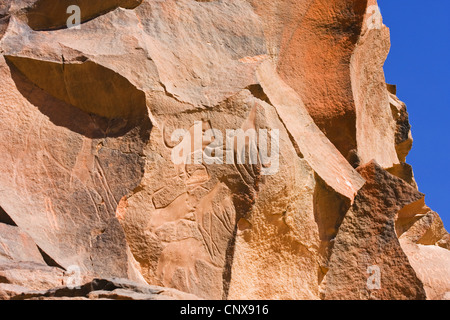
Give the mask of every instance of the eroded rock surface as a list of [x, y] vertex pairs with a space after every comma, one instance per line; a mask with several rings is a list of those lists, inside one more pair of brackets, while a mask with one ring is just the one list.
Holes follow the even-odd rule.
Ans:
[[[400, 244], [395, 231], [395, 220], [399, 210], [420, 200], [424, 196], [402, 180], [390, 174], [373, 161], [367, 165], [359, 168], [360, 173], [367, 183], [360, 190], [353, 204], [343, 220], [335, 239], [329, 263], [329, 269], [325, 277], [325, 299], [404, 299], [425, 299], [426, 295], [422, 283], [417, 276]], [[376, 289], [367, 284], [369, 280], [367, 274], [376, 269], [380, 276]]]
[[[210, 1], [178, 0], [129, 0], [87, 1], [7, 0], [0, 3], [0, 261], [0, 297], [7, 299], [341, 299], [443, 299], [450, 290], [447, 262], [450, 239], [438, 215], [426, 206], [406, 157], [413, 144], [406, 106], [395, 96], [395, 86], [386, 84], [382, 67], [390, 48], [389, 30], [382, 22], [375, 0], [232, 0]], [[67, 26], [70, 4], [80, 7], [80, 28]], [[228, 130], [253, 131], [260, 140], [227, 137]], [[75, 290], [70, 285], [73, 270], [79, 270], [80, 283]], [[186, 162], [173, 161], [181, 153]]]
[[10, 299], [15, 300], [50, 300], [54, 299], [75, 300], [198, 300], [198, 297], [173, 289], [135, 283], [127, 279], [112, 278], [110, 279], [96, 279], [79, 286], [62, 286], [45, 291], [29, 291], [19, 292], [24, 289], [20, 287], [9, 287], [5, 286], [3, 290], [11, 292], [14, 290], [21, 293], [15, 295], [11, 295]]

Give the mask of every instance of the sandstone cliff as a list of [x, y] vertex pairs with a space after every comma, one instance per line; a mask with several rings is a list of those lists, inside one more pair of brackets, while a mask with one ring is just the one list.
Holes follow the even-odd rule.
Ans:
[[[48, 298], [211, 299], [441, 299], [450, 297], [450, 238], [437, 214], [427, 207], [405, 158], [413, 144], [406, 106], [396, 97], [395, 86], [385, 83], [383, 65], [390, 48], [389, 29], [384, 25], [374, 0], [63, 0], [0, 0], [0, 239], [0, 297], [18, 299]], [[213, 161], [200, 161], [217, 139], [228, 131], [235, 130], [272, 133], [253, 147], [251, 137], [246, 137], [242, 146], [214, 145]], [[67, 27], [71, 4], [79, 7], [81, 26]], [[173, 162], [174, 150], [185, 150], [179, 146], [187, 146], [194, 161]], [[250, 154], [239, 161], [239, 151], [256, 150], [256, 163]], [[263, 142], [270, 146], [270, 161], [263, 162]], [[232, 156], [221, 164], [217, 156], [223, 152]], [[209, 143], [194, 138], [209, 133]], [[172, 139], [178, 129], [186, 134]]]

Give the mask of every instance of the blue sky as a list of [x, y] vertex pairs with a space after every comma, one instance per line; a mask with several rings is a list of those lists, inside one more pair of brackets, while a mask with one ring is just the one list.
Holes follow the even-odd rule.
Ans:
[[413, 166], [415, 175], [420, 191], [426, 194], [426, 201], [429, 207], [440, 214], [448, 231], [450, 231], [450, 212], [449, 208], [450, 178], [449, 162], [450, 158], [450, 80], [450, 0], [434, 0], [430, 1], [416, 0], [378, 0], [382, 15], [384, 24], [390, 28], [391, 36], [391, 51], [385, 64], [386, 82], [397, 85], [397, 94], [400, 99], [405, 102], [408, 108], [414, 141], [413, 148], [406, 161]]

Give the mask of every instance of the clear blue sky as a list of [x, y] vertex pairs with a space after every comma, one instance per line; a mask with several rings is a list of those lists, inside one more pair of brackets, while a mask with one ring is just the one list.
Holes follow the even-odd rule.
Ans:
[[416, 0], [377, 0], [382, 13], [384, 24], [390, 28], [391, 36], [391, 50], [385, 65], [386, 82], [397, 85], [397, 94], [400, 99], [405, 102], [408, 108], [414, 141], [413, 148], [406, 161], [413, 166], [415, 175], [420, 191], [426, 194], [426, 201], [429, 207], [440, 214], [448, 231], [450, 231], [450, 133], [450, 29], [450, 0], [434, 0], [430, 1]]

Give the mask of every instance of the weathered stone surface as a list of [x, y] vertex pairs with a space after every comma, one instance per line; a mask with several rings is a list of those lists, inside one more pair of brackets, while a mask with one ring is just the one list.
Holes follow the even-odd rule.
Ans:
[[[261, 65], [258, 71], [258, 78], [269, 99], [276, 109], [279, 116], [296, 143], [305, 158], [312, 167], [325, 182], [339, 193], [344, 196], [352, 200], [364, 183], [364, 181], [341, 155], [318, 128], [304, 107], [302, 101], [297, 95], [294, 90], [285, 84], [282, 80], [277, 78], [277, 74], [275, 70], [271, 65], [269, 61], [265, 61]], [[297, 119], [297, 122], [291, 122], [290, 119]], [[327, 163], [322, 160], [327, 158]]]
[[23, 287], [17, 285], [11, 284], [0, 283], [0, 300], [9, 300], [14, 296], [15, 296], [31, 291], [27, 288]]
[[61, 268], [47, 266], [43, 263], [29, 262], [9, 262], [9, 263], [0, 263], [0, 283], [4, 283], [13, 285], [17, 285], [28, 289], [29, 290], [44, 290], [53, 288], [64, 284], [66, 280], [64, 272]]
[[34, 242], [32, 238], [17, 227], [4, 224], [0, 222], [0, 263], [7, 261], [28, 261], [40, 263], [45, 263], [43, 258]]
[[[398, 211], [404, 207], [420, 200], [423, 195], [403, 181], [384, 170], [376, 162], [372, 162], [367, 165], [359, 168], [358, 171], [367, 182], [356, 197], [355, 201], [344, 219], [335, 238], [329, 265], [329, 269], [325, 277], [326, 285], [324, 291], [324, 299], [425, 299], [426, 295], [423, 285], [416, 274], [401, 246], [395, 232], [395, 222]], [[380, 273], [379, 283], [376, 289], [368, 284], [371, 280], [369, 272], [374, 265]]]
[[[92, 1], [8, 0], [0, 2], [0, 239], [0, 297], [22, 299], [272, 299], [371, 299], [441, 299], [448, 292], [446, 263], [450, 239], [439, 217], [428, 208], [405, 158], [413, 144], [406, 106], [395, 96], [395, 86], [385, 84], [383, 65], [390, 46], [388, 28], [383, 25], [374, 0], [233, 0], [211, 1], [177, 0], [120, 0]], [[234, 144], [216, 147], [214, 153], [233, 154], [229, 163], [199, 161], [175, 164], [173, 155], [189, 147], [185, 156], [195, 160], [199, 154], [206, 154], [227, 130], [251, 130], [259, 134], [265, 129], [272, 136], [259, 140], [256, 146], [246, 139], [240, 146], [236, 138], [223, 139]], [[381, 290], [367, 290], [367, 266], [378, 265], [381, 271]], [[80, 6], [81, 28], [67, 28], [68, 5]], [[66, 286], [71, 267], [79, 267], [84, 285], [75, 290]], [[239, 163], [237, 153], [252, 149], [257, 161]], [[271, 163], [262, 163], [262, 149], [270, 149]], [[172, 133], [183, 128], [184, 134], [172, 140]], [[206, 138], [207, 132], [214, 133], [199, 143], [194, 136]], [[426, 278], [426, 268], [437, 270]]]
[[[172, 289], [164, 288], [136, 283], [127, 279], [112, 278], [110, 279], [95, 279], [82, 285], [76, 287], [62, 286], [44, 291], [26, 291], [11, 297], [12, 300], [49, 300], [53, 299], [82, 300], [86, 299], [95, 300], [101, 299], [104, 300], [194, 300], [199, 300], [196, 296]], [[20, 288], [15, 287], [13, 288], [6, 288], [11, 292], [15, 291], [20, 292]]]
[[79, 0], [64, 0], [56, 2], [49, 0], [42, 0], [34, 1], [25, 0], [21, 1], [15, 1], [10, 10], [15, 11], [22, 10], [24, 13], [24, 18], [32, 29], [37, 30], [51, 30], [65, 27], [69, 16], [74, 13], [71, 9], [68, 13], [68, 7], [75, 5], [80, 8], [81, 18], [80, 22], [84, 22], [120, 7], [130, 9], [134, 8], [140, 4], [143, 0], [109, 0], [101, 1]]
[[447, 292], [450, 292], [450, 279], [448, 275], [450, 274], [450, 251], [435, 245], [430, 245], [414, 244], [406, 239], [399, 239], [403, 250], [407, 256], [410, 263], [422, 283], [426, 293], [427, 299], [432, 300], [444, 300]]
[[414, 217], [404, 218], [401, 225], [398, 219], [396, 223], [397, 233], [401, 239], [407, 240], [413, 243], [424, 245], [436, 245], [450, 250], [449, 239], [449, 233], [446, 231], [442, 221], [437, 213], [431, 211], [425, 214], [418, 213]]

